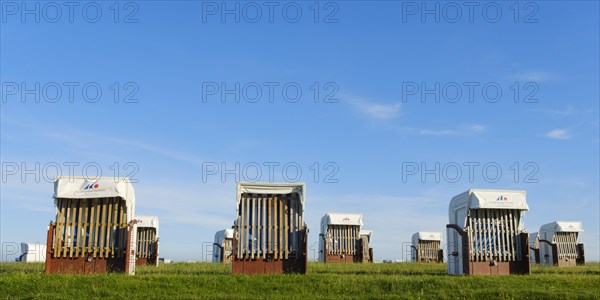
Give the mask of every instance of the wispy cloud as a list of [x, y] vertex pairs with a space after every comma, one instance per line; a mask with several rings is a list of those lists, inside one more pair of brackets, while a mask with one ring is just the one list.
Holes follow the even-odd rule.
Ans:
[[67, 145], [72, 148], [85, 149], [92, 149], [97, 150], [99, 145], [105, 146], [112, 144], [117, 144], [123, 146], [127, 146], [163, 156], [163, 157], [187, 163], [197, 164], [201, 164], [203, 160], [195, 156], [180, 152], [173, 149], [137, 140], [130, 139], [126, 139], [116, 136], [108, 136], [93, 132], [74, 129], [62, 128], [59, 130], [55, 127], [50, 127], [46, 125], [37, 124], [30, 122], [20, 122], [14, 121], [3, 116], [3, 122], [7, 122], [25, 128], [36, 131], [43, 137], [60, 142]]
[[541, 82], [551, 80], [556, 78], [556, 76], [552, 73], [544, 71], [526, 71], [515, 74], [513, 77], [518, 80], [536, 82]]
[[439, 129], [435, 130], [429, 129], [423, 129], [418, 132], [422, 135], [469, 135], [478, 134], [482, 133], [486, 131], [486, 127], [482, 125], [478, 124], [471, 124], [469, 125], [460, 125], [455, 128], [451, 129]]
[[584, 112], [577, 109], [573, 106], [569, 105], [563, 109], [538, 109], [532, 110], [532, 111], [546, 114], [556, 118], [562, 118], [575, 115]]
[[567, 129], [557, 129], [549, 131], [545, 135], [546, 137], [554, 139], [559, 139], [563, 140], [570, 139], [572, 136], [569, 130]]
[[386, 120], [395, 118], [399, 115], [400, 109], [400, 103], [391, 104], [373, 103], [369, 102], [357, 103], [358, 109], [364, 114], [373, 119], [382, 120]]
[[201, 159], [166, 148], [154, 145], [133, 140], [126, 140], [118, 138], [107, 137], [103, 137], [105, 140], [141, 149], [150, 152], [161, 155], [166, 157], [184, 162], [200, 164], [204, 161]]
[[345, 102], [349, 103], [359, 112], [369, 118], [375, 120], [388, 120], [393, 119], [399, 116], [401, 111], [400, 103], [392, 103], [378, 102], [357, 97], [346, 95], [342, 95], [345, 101]]

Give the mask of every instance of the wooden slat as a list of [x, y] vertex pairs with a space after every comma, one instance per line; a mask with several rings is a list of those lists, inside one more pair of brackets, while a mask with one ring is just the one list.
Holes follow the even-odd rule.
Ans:
[[504, 211], [502, 219], [503, 219], [503, 223], [505, 244], [504, 245], [506, 254], [505, 256], [505, 260], [509, 262], [512, 258], [512, 256], [510, 252], [510, 244], [511, 240], [510, 233], [510, 228], [508, 222], [508, 211]]
[[82, 240], [81, 236], [82, 230], [82, 207], [86, 201], [86, 200], [82, 199], [78, 199], [78, 206], [76, 220], [77, 224], [75, 232], [76, 241], [75, 250], [75, 257], [79, 257], [80, 253], [80, 248], [82, 244]]
[[499, 262], [503, 261], [503, 240], [502, 233], [503, 235], [502, 225], [501, 218], [502, 220], [503, 211], [505, 210], [495, 210], [494, 213], [495, 234], [496, 244], [496, 258]]
[[69, 257], [73, 257], [74, 250], [75, 246], [75, 242], [74, 238], [75, 238], [76, 231], [75, 226], [76, 228], [77, 207], [77, 206], [79, 202], [77, 199], [73, 199], [71, 203], [71, 215], [69, 228], [70, 238], [69, 247], [69, 251], [68, 255]]
[[148, 235], [149, 233], [147, 228], [144, 228], [142, 240], [142, 245], [143, 257], [146, 258], [147, 256], [148, 248], [147, 250], [148, 242]]
[[291, 195], [293, 211], [293, 226], [292, 231], [293, 239], [292, 248], [294, 252], [299, 253], [300, 253], [299, 248], [299, 214], [300, 216], [299, 210], [300, 212], [299, 207], [298, 203], [299, 203], [296, 192], [291, 194]]
[[564, 250], [562, 249], [563, 247], [563, 240], [562, 242], [563, 237], [564, 236], [559, 233], [556, 233], [555, 236], [556, 237], [557, 253], [559, 257], [559, 258], [564, 257]]
[[334, 225], [334, 235], [335, 233], [334, 240], [335, 250], [335, 254], [341, 254], [341, 235], [340, 228], [338, 225]]
[[55, 241], [54, 254], [53, 252], [54, 257], [60, 257], [63, 243], [64, 239], [64, 228], [66, 209], [66, 205], [67, 199], [58, 198], [59, 211], [57, 214], [57, 224], [55, 230], [56, 234], [55, 235]]
[[[471, 261], [474, 261], [475, 259], [475, 251], [474, 253], [475, 246], [473, 222], [473, 216], [469, 216], [468, 219], [468, 229], [467, 234], [468, 232], [468, 237], [471, 249], [469, 255]], [[463, 251], [467, 251], [467, 249], [463, 249]]]
[[86, 253], [93, 253], [94, 242], [95, 216], [95, 209], [94, 204], [95, 199], [90, 199], [89, 218], [88, 216], [89, 221], [88, 232], [89, 232], [89, 236], [88, 240]]
[[87, 252], [89, 241], [89, 237], [90, 219], [89, 221], [90, 215], [90, 209], [91, 199], [86, 199], [83, 211], [84, 216], [83, 221], [83, 229], [82, 252], [82, 257], [86, 255], [88, 251]]
[[347, 230], [346, 226], [340, 226], [340, 230], [342, 241], [342, 246], [341, 251], [342, 249], [342, 254], [347, 254], [348, 239], [347, 236]]
[[273, 230], [272, 238], [273, 242], [273, 248], [274, 258], [277, 258], [276, 259], [280, 257], [279, 244], [280, 246], [279, 233], [279, 229], [280, 225], [279, 220], [279, 200], [278, 195], [273, 194], [272, 197], [272, 208]]
[[480, 261], [479, 249], [479, 224], [478, 211], [476, 210], [471, 210], [471, 214], [473, 215], [473, 226], [474, 246], [473, 250], [475, 259], [475, 261]]
[[120, 243], [121, 247], [121, 251], [120, 252], [121, 256], [124, 256], [127, 248], [127, 232], [128, 228], [127, 211], [127, 204], [124, 200], [122, 203], [121, 216], [121, 239]]
[[521, 259], [521, 251], [520, 239], [518, 233], [518, 229], [519, 211], [517, 210], [510, 210], [513, 211], [513, 219], [512, 217], [513, 223], [513, 230], [512, 234], [514, 238], [515, 244], [515, 252], [516, 260], [520, 261]]
[[111, 256], [115, 258], [115, 248], [118, 247], [117, 237], [116, 232], [117, 234], [118, 222], [117, 224], [119, 208], [121, 200], [120, 198], [115, 198], [114, 201], [113, 206], [113, 210], [112, 231], [114, 236], [112, 237], [111, 242], [112, 247], [111, 248]]
[[143, 238], [143, 248], [144, 258], [147, 258], [148, 250], [149, 231], [148, 229], [149, 228], [145, 228]]
[[283, 209], [283, 204], [282, 199], [280, 195], [277, 195], [278, 211], [278, 247], [279, 259], [283, 259], [283, 247], [284, 239], [283, 241], [282, 231], [284, 230]]
[[490, 239], [491, 247], [491, 256], [494, 260], [497, 256], [498, 251], [497, 250], [498, 242], [497, 242], [496, 221], [496, 213], [495, 215], [496, 210], [488, 209], [488, 213], [490, 218], [490, 227], [491, 241]]
[[486, 226], [486, 261], [491, 261], [492, 259], [493, 251], [492, 249], [493, 245], [492, 241], [493, 239], [491, 227], [491, 210], [487, 209], [484, 209], [485, 218]]
[[263, 194], [260, 199], [261, 206], [262, 210], [261, 219], [262, 220], [261, 225], [262, 232], [261, 235], [261, 245], [262, 255], [263, 259], [266, 258], [267, 249], [266, 244], [267, 240], [266, 235], [266, 199]]
[[355, 231], [356, 226], [352, 226], [350, 229], [350, 254], [355, 255], [356, 238]]
[[509, 236], [510, 236], [510, 245], [511, 260], [514, 261], [516, 260], [515, 252], [515, 237], [514, 232], [515, 234], [514, 221], [514, 217], [511, 209], [510, 211], [509, 209], [508, 214]]
[[336, 247], [336, 230], [335, 225], [329, 225], [328, 227], [330, 238], [330, 252], [331, 254], [335, 254], [337, 252]]
[[488, 213], [490, 220], [490, 234], [491, 238], [490, 240], [491, 260], [495, 259], [497, 253], [496, 249], [497, 245], [496, 237], [495, 224], [495, 211], [497, 210], [488, 209]]
[[250, 200], [248, 196], [247, 195], [244, 199], [243, 206], [245, 207], [244, 224], [244, 241], [243, 239], [244, 245], [244, 257], [246, 257], [251, 254], [250, 253], [249, 237], [250, 233]]
[[288, 260], [289, 250], [289, 230], [290, 232], [289, 223], [289, 207], [288, 198], [287, 196], [283, 196], [284, 210], [283, 208], [284, 224], [284, 252], [284, 258]]
[[474, 261], [479, 261], [479, 258], [477, 253], [478, 249], [478, 239], [477, 232], [478, 234], [477, 223], [478, 222], [475, 210], [470, 210], [470, 212], [472, 217], [473, 229], [472, 227], [473, 243], [472, 251], [473, 253]]
[[101, 242], [100, 238], [101, 232], [101, 218], [102, 214], [101, 199], [97, 198], [93, 200], [93, 204], [95, 208], [95, 219], [94, 232], [93, 255], [94, 259], [98, 255], [99, 247]]
[[251, 215], [250, 220], [251, 220], [250, 225], [250, 237], [249, 241], [250, 245], [250, 255], [253, 260], [255, 256], [255, 245], [254, 240], [256, 235], [255, 230], [256, 214], [255, 201], [254, 194], [251, 195], [250, 202]]
[[253, 258], [259, 256], [258, 241], [259, 243], [258, 237], [259, 233], [258, 232], [259, 215], [258, 208], [258, 203], [257, 194], [254, 194], [252, 200], [253, 198], [252, 214], [253, 212], [252, 225], [252, 252]]
[[137, 237], [136, 244], [136, 256], [141, 258], [142, 250], [142, 240], [143, 238], [142, 233], [142, 229], [144, 228], [139, 228], [138, 226], [137, 230], [136, 239]]
[[340, 254], [341, 252], [341, 242], [340, 237], [341, 237], [340, 233], [340, 229], [339, 226], [335, 225], [334, 226], [334, 240], [335, 254]]
[[272, 210], [273, 212], [272, 205], [272, 201], [273, 202], [271, 195], [267, 195], [266, 202], [267, 200], [267, 240], [268, 253], [270, 254], [273, 253], [273, 234], [274, 230], [273, 223]]
[[288, 235], [287, 233], [288, 239], [288, 252], [292, 252], [295, 248], [295, 244], [294, 240], [295, 236], [294, 231], [295, 233], [295, 214], [294, 199], [292, 194], [287, 194], [286, 197], [288, 205], [288, 214], [289, 222]]
[[105, 257], [110, 257], [111, 250], [112, 246], [112, 242], [113, 238], [111, 230], [112, 228], [112, 215], [114, 198], [108, 198], [108, 206], [107, 211], [108, 211], [106, 227], [106, 234], [105, 253]]
[[298, 229], [297, 236], [297, 249], [298, 253], [302, 253], [304, 249], [300, 246], [303, 244], [302, 237], [300, 233], [304, 226], [303, 219], [303, 209], [301, 200], [300, 195], [297, 193], [295, 194], [297, 206], [298, 222], [298, 226], [297, 231]]
[[238, 209], [239, 209], [238, 220], [237, 224], [238, 230], [237, 252], [236, 254], [238, 258], [238, 259], [242, 257], [243, 244], [244, 236], [243, 232], [244, 230], [244, 216], [245, 208], [244, 201], [244, 197], [243, 194], [240, 198], [240, 203]]
[[63, 243], [63, 253], [62, 257], [67, 257], [68, 253], [70, 234], [70, 230], [69, 225], [70, 227], [71, 206], [72, 199], [65, 199], [67, 200], [66, 204], [66, 208], [65, 225], [64, 223], [65, 231]]
[[137, 237], [137, 253], [140, 258], [143, 256], [143, 245], [142, 247], [143, 239], [143, 228], [138, 228]]
[[99, 202], [99, 206], [101, 207], [100, 224], [99, 236], [100, 240], [98, 247], [99, 258], [100, 257], [105, 257], [105, 248], [106, 230], [107, 208], [108, 210], [107, 203], [107, 199], [105, 198], [101, 198]]
[[560, 233], [556, 233], [557, 243], [557, 251], [559, 255], [559, 259], [561, 256], [564, 257], [566, 256], [565, 253], [566, 252], [564, 248], [564, 234]]

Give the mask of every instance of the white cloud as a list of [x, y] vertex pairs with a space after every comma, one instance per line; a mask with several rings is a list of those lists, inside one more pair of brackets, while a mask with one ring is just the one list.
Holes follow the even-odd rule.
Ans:
[[518, 73], [513, 76], [516, 79], [524, 81], [539, 82], [551, 80], [555, 78], [554, 74], [550, 73], [551, 72], [539, 71], [527, 71], [519, 73]]
[[357, 104], [358, 109], [364, 114], [373, 119], [381, 120], [385, 120], [392, 119], [398, 116], [400, 111], [400, 103], [390, 104], [386, 104], [367, 102], [363, 102]]
[[[36, 131], [45, 138], [56, 141], [69, 148], [78, 148], [80, 152], [93, 149], [96, 156], [101, 146], [110, 146], [115, 144], [127, 146], [145, 151], [151, 153], [157, 154], [169, 159], [177, 160], [185, 163], [200, 164], [204, 161], [197, 156], [177, 151], [174, 149], [132, 139], [127, 139], [116, 136], [108, 136], [93, 132], [74, 129], [61, 128], [60, 130], [56, 127], [50, 127], [46, 125], [34, 124], [31, 122], [17, 122], [10, 119], [6, 120], [4, 119], [1, 121], [13, 124]], [[107, 156], [105, 152], [98, 155]]]
[[571, 134], [568, 129], [557, 129], [549, 131], [545, 135], [546, 137], [554, 139], [560, 139], [564, 140], [569, 139], [572, 137]]
[[422, 135], [462, 135], [479, 134], [485, 131], [486, 127], [482, 125], [478, 124], [473, 124], [469, 125], [461, 125], [454, 129], [443, 129], [439, 130], [423, 129], [418, 132]]
[[466, 127], [467, 130], [474, 132], [482, 132], [486, 130], [485, 126], [477, 124], [473, 124]]
[[393, 119], [400, 115], [400, 103], [386, 103], [376, 102], [352, 96], [346, 95], [342, 95], [345, 101], [346, 102], [351, 104], [357, 111], [371, 119], [378, 120], [388, 120]]
[[559, 118], [576, 115], [577, 114], [584, 113], [587, 111], [582, 111], [575, 109], [573, 106], [569, 105], [564, 109], [540, 109], [534, 110], [532, 111], [541, 112], [547, 114], [553, 117]]

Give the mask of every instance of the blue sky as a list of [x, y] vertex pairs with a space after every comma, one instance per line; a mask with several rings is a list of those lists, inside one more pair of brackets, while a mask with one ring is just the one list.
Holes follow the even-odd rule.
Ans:
[[[116, 23], [113, 2], [98, 2], [85, 13], [75, 6], [72, 23], [64, 6], [60, 18], [46, 2], [26, 2], [26, 9], [40, 5], [38, 13], [22, 16], [23, 2], [3, 2], [0, 38], [2, 190], [0, 219], [3, 259], [13, 260], [6, 245], [15, 242], [45, 242], [46, 226], [54, 217], [52, 183], [44, 179], [57, 171], [47, 166], [60, 165], [64, 176], [71, 161], [76, 175], [82, 175], [84, 164], [100, 166], [103, 175], [112, 176], [116, 165], [121, 177], [135, 171], [136, 213], [160, 216], [161, 255], [176, 260], [203, 260], [216, 231], [231, 226], [235, 215], [235, 179], [255, 178], [253, 166], [261, 166], [261, 180], [267, 181], [268, 163], [275, 164], [274, 182], [297, 178], [294, 167], [283, 174], [283, 165], [299, 167], [303, 174], [297, 180], [307, 182], [306, 220], [310, 230], [310, 246], [316, 245], [321, 216], [330, 211], [364, 213], [365, 228], [374, 230], [373, 243], [376, 260], [406, 258], [406, 245], [415, 231], [444, 231], [451, 197], [470, 188], [527, 189], [530, 210], [525, 217], [526, 230], [533, 233], [543, 224], [556, 220], [582, 220], [587, 260], [599, 260], [600, 247], [599, 136], [599, 7], [597, 2], [536, 2], [531, 6], [510, 3], [490, 2], [487, 13], [475, 6], [472, 22], [464, 2], [452, 2], [462, 8], [460, 18], [452, 13], [455, 7], [439, 1], [439, 23], [433, 15], [421, 16], [422, 3], [417, 3], [417, 14], [408, 14], [415, 2], [320, 2], [316, 23], [314, 2], [293, 2], [285, 15], [281, 9], [286, 3], [275, 6], [271, 21], [264, 2], [226, 2], [229, 10], [239, 4], [240, 23], [230, 14], [221, 19], [221, 3], [196, 1], [120, 3]], [[222, 87], [232, 91], [239, 82], [239, 104], [233, 94], [221, 96]], [[239, 163], [239, 177], [229, 174], [222, 181], [223, 166], [232, 170]], [[257, 6], [264, 10], [256, 23], [248, 22]], [[434, 169], [438, 162], [440, 178], [422, 172], [422, 168]], [[290, 22], [298, 6], [303, 14], [296, 23]], [[92, 10], [99, 7], [103, 13], [94, 24]], [[85, 85], [93, 87], [86, 99], [80, 95]], [[33, 90], [38, 82], [40, 95], [27, 94], [23, 89]], [[476, 169], [471, 181], [467, 176], [469, 163]], [[290, 104], [298, 87], [302, 94], [298, 101]], [[103, 94], [91, 104], [96, 86]], [[498, 8], [502, 14], [496, 23], [492, 9]], [[207, 173], [208, 166], [220, 166], [214, 175]], [[73, 102], [68, 98], [69, 86], [74, 88]], [[412, 176], [405, 168], [419, 166]], [[273, 87], [274, 97], [269, 101], [269, 86]], [[425, 9], [435, 9], [435, 2], [429, 2]], [[454, 177], [457, 164], [463, 175]], [[258, 85], [262, 95], [254, 102]], [[441, 94], [434, 100], [436, 83]], [[283, 87], [287, 86], [287, 98], [282, 96]], [[217, 7], [216, 15], [207, 10]]]

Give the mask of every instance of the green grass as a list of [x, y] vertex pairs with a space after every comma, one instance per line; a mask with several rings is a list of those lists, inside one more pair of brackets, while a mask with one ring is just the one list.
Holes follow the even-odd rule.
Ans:
[[598, 299], [600, 295], [600, 263], [593, 263], [585, 266], [564, 268], [534, 266], [531, 275], [520, 275], [489, 277], [471, 276], [447, 276], [445, 265], [404, 263], [386, 264], [362, 264], [341, 265], [310, 263], [308, 275], [230, 276], [230, 265], [203, 263], [188, 263], [164, 264], [157, 267], [138, 267], [136, 276], [126, 276], [122, 274], [94, 275], [43, 275], [43, 264], [1, 263], [0, 268], [0, 299], [26, 298], [43, 299], [83, 299], [96, 298], [109, 299], [222, 298], [230, 299], [247, 298], [294, 298], [299, 299], [328, 298], [473, 298], [482, 299], [511, 298], [547, 298], [556, 299], [583, 298]]

